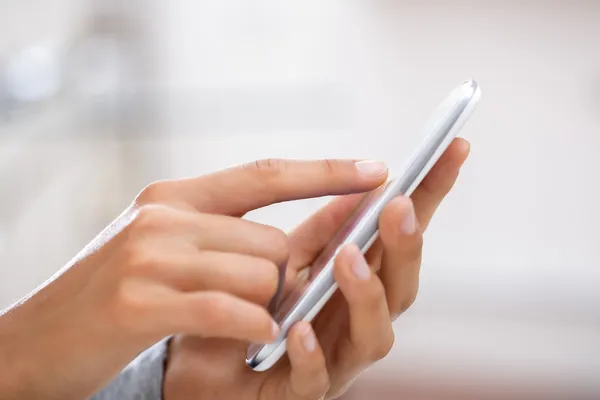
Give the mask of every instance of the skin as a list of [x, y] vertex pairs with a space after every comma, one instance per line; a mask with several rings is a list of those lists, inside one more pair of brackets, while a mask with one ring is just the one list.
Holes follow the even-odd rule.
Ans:
[[194, 178], [157, 182], [144, 189], [130, 207], [48, 282], [0, 316], [0, 399], [82, 399], [88, 397], [103, 386], [143, 350], [164, 337], [178, 333], [186, 333], [208, 338], [218, 337], [267, 342], [275, 337], [273, 322], [263, 305], [274, 292], [278, 281], [278, 266], [288, 258], [288, 236], [280, 230], [238, 218], [247, 212], [273, 203], [296, 199], [367, 191], [379, 185], [386, 177], [385, 169], [369, 175], [360, 172], [354, 160], [288, 161], [267, 159]]
[[[244, 363], [247, 341], [210, 339], [189, 335], [179, 335], [171, 340], [164, 385], [165, 400], [201, 399], [282, 400], [304, 400], [333, 399], [341, 396], [361, 372], [387, 355], [394, 343], [393, 320], [412, 305], [417, 295], [422, 247], [422, 235], [438, 206], [453, 186], [469, 151], [468, 142], [457, 138], [414, 193], [411, 199], [399, 197], [388, 204], [381, 215], [379, 223], [380, 237], [364, 258], [356, 246], [348, 246], [341, 251], [335, 262], [335, 277], [340, 289], [311, 324], [299, 322], [288, 333], [288, 354], [271, 369], [262, 373], [251, 371]], [[286, 279], [288, 289], [298, 278], [299, 272], [313, 261], [360, 200], [363, 195], [348, 195], [337, 198], [299, 226], [289, 236], [289, 261]], [[361, 265], [369, 267], [358, 274], [354, 273]]]
[[[49, 281], [0, 316], [0, 399], [85, 399], [104, 386], [141, 352], [164, 337], [174, 334], [165, 379], [166, 400], [190, 397], [256, 399], [283, 399], [331, 397], [340, 392], [369, 363], [383, 356], [392, 344], [391, 317], [410, 304], [416, 293], [420, 248], [420, 229], [410, 236], [397, 234], [410, 202], [399, 199], [388, 206], [380, 222], [381, 240], [367, 257], [380, 274], [359, 282], [352, 279], [348, 270], [357, 255], [347, 248], [337, 261], [336, 274], [343, 294], [335, 297], [314, 324], [319, 338], [308, 352], [305, 345], [312, 331], [309, 326], [296, 326], [290, 336], [289, 358], [264, 375], [251, 372], [243, 365], [246, 342], [270, 342], [278, 333], [265, 306], [278, 288], [278, 266], [289, 260], [287, 283], [292, 283], [301, 266], [307, 265], [361, 195], [352, 195], [374, 189], [387, 179], [386, 169], [363, 172], [366, 164], [348, 160], [292, 161], [263, 160], [194, 178], [157, 182], [144, 189], [131, 206]], [[330, 195], [343, 195], [289, 235], [275, 228], [240, 219], [248, 211], [279, 202]], [[420, 226], [424, 227], [444, 194], [449, 190], [468, 151], [465, 141], [456, 141], [439, 163], [448, 166], [435, 168], [413, 197]], [[372, 333], [361, 331], [359, 320], [375, 310], [378, 317], [372, 320], [381, 345], [373, 346]], [[325, 322], [326, 314], [338, 314], [333, 307], [338, 307], [340, 316]], [[405, 239], [414, 245], [399, 244]]]

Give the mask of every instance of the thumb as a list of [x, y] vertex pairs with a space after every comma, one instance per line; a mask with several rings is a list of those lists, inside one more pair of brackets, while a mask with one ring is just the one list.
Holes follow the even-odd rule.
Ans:
[[337, 160], [324, 160], [306, 161], [275, 159], [268, 159], [237, 166], [199, 177], [172, 181], [175, 191], [181, 199], [200, 212], [223, 214], [240, 216], [252, 210], [280, 202], [307, 198], [363, 192], [375, 189], [387, 179], [387, 168], [384, 163], [373, 161]]

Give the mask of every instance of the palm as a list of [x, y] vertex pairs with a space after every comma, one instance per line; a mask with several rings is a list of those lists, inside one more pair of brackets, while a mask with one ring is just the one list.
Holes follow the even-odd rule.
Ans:
[[[330, 373], [331, 393], [337, 393], [342, 389], [348, 375], [353, 375], [357, 372], [339, 367], [352, 364], [345, 358], [353, 352], [345, 350], [351, 347], [348, 325], [349, 325], [349, 313], [348, 306], [342, 294], [338, 291], [332, 297], [315, 319], [312, 324], [327, 361], [327, 368]], [[261, 388], [260, 399], [268, 400], [279, 398], [276, 394], [281, 392], [280, 386], [285, 384], [290, 374], [290, 364], [287, 356], [265, 374], [256, 374], [246, 369], [246, 373], [251, 374], [255, 379], [264, 380]], [[372, 258], [378, 250], [376, 246], [366, 259]], [[335, 371], [344, 371], [344, 376], [336, 376]], [[292, 274], [298, 272], [297, 268], [292, 270]]]
[[[225, 398], [248, 399], [254, 400], [258, 398], [267, 400], [276, 399], [286, 383], [290, 373], [290, 365], [286, 357], [267, 372], [257, 373], [249, 369], [244, 362], [247, 346], [246, 342], [223, 339], [208, 339], [187, 336], [174, 338], [171, 351], [186, 355], [189, 360], [181, 360], [181, 364], [193, 368], [197, 377], [196, 385], [205, 388], [206, 393], [211, 393], [212, 399], [216, 393]], [[300, 226], [290, 236], [290, 262], [286, 279], [289, 286], [299, 279], [299, 272], [314, 259], [320, 250], [359, 200], [360, 195], [349, 195], [334, 201]], [[313, 322], [314, 329], [329, 364], [333, 367], [340, 363], [344, 363], [344, 348], [348, 343], [348, 307], [342, 295], [338, 292], [332, 298]], [[377, 258], [378, 246], [374, 246], [368, 258]], [[331, 376], [332, 390], [335, 390], [335, 376]], [[327, 368], [334, 372], [336, 368]]]
[[[259, 399], [271, 400], [278, 398], [290, 374], [290, 367], [287, 357], [283, 359], [271, 369], [264, 373], [257, 373], [250, 370], [244, 363], [247, 343], [225, 339], [205, 339], [188, 336], [175, 338], [171, 349], [185, 355], [186, 360], [180, 365], [192, 368], [197, 378], [194, 389], [198, 386], [203, 388], [203, 393], [210, 394], [210, 398], [230, 398], [254, 400]], [[335, 365], [344, 362], [342, 355], [346, 353], [343, 349], [348, 342], [347, 328], [348, 318], [347, 306], [340, 293], [336, 293], [314, 322], [315, 331], [328, 361], [331, 366], [330, 370], [336, 370]], [[332, 390], [340, 389], [335, 387], [336, 379], [332, 376]]]
[[[187, 337], [175, 337], [170, 349], [169, 364], [165, 377], [165, 394], [168, 386], [176, 388], [177, 394], [197, 398], [199, 393], [208, 398], [232, 398], [246, 400], [268, 400], [294, 398], [288, 395], [291, 371], [290, 361], [286, 356], [272, 368], [264, 373], [253, 372], [244, 363], [248, 343], [230, 340]], [[381, 217], [380, 228], [381, 237], [385, 239], [385, 251], [381, 240], [377, 241], [365, 256], [371, 268], [377, 270], [383, 265], [380, 275], [386, 285], [382, 301], [386, 303], [384, 319], [389, 329], [390, 313], [395, 315], [410, 306], [416, 292], [420, 262], [420, 244], [413, 239], [421, 235], [413, 235], [412, 253], [398, 244], [403, 240], [397, 236], [399, 221], [393, 214], [388, 213], [389, 218]], [[343, 295], [338, 290], [312, 323], [327, 365], [330, 387], [327, 398], [338, 396], [369, 361], [356, 352], [365, 342], [357, 342], [351, 331], [357, 324], [350, 321], [350, 309]], [[332, 237], [363, 195], [354, 194], [341, 197], [332, 202], [303, 223], [289, 235], [290, 255], [286, 280], [288, 287], [298, 280], [301, 269], [311, 264], [320, 251]], [[438, 205], [454, 184], [460, 168], [469, 153], [464, 141], [456, 141], [448, 149], [412, 196], [416, 218], [421, 232], [425, 230]], [[370, 334], [380, 335], [379, 326], [367, 324], [371, 330]], [[378, 353], [375, 359], [382, 358]]]

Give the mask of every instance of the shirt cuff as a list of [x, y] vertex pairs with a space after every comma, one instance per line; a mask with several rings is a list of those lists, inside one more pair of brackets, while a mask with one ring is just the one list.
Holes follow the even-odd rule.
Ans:
[[167, 354], [167, 348], [170, 337], [162, 340], [142, 353], [133, 361], [112, 381], [102, 390], [89, 399], [92, 400], [107, 400], [111, 399], [128, 400], [161, 400], [164, 372], [164, 365]]

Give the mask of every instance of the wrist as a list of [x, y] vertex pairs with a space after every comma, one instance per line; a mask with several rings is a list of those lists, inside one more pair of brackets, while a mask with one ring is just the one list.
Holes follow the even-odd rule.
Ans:
[[125, 335], [118, 335], [110, 329], [103, 328], [100, 322], [93, 317], [82, 315], [72, 307], [49, 310], [36, 304], [25, 303], [0, 316], [0, 399], [78, 399], [87, 398], [103, 386], [144, 348], [132, 340], [126, 341]]
[[25, 398], [26, 390], [29, 380], [26, 376], [36, 376], [35, 372], [31, 371], [27, 371], [26, 366], [34, 367], [35, 365], [26, 361], [29, 357], [27, 348], [22, 346], [20, 336], [15, 328], [15, 326], [7, 323], [9, 316], [5, 314], [0, 316], [0, 399], [16, 399]]

